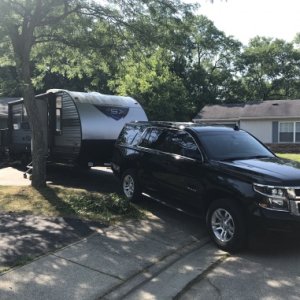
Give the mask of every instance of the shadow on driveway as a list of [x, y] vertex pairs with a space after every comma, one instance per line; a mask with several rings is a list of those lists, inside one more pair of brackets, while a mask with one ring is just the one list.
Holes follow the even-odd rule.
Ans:
[[94, 232], [95, 228], [100, 228], [105, 227], [101, 224], [96, 222], [86, 222], [81, 220], [68, 218], [52, 218], [21, 214], [7, 213], [0, 213], [0, 270], [9, 267], [11, 267], [25, 263], [36, 257], [55, 250], [74, 242]]

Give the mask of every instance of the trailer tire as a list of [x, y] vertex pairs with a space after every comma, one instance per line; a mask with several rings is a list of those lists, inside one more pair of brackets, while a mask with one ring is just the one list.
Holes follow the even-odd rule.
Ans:
[[132, 169], [128, 169], [123, 172], [121, 180], [122, 188], [123, 193], [127, 199], [131, 202], [137, 202], [140, 200], [141, 196], [141, 190], [136, 170]]

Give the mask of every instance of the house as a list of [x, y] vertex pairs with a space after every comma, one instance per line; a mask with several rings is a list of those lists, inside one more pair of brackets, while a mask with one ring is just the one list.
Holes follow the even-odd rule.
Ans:
[[0, 129], [3, 129], [8, 127], [8, 103], [12, 101], [14, 101], [19, 99], [21, 98], [14, 98], [2, 97], [4, 98], [0, 98]]
[[231, 126], [237, 125], [241, 128], [249, 132], [266, 144], [271, 147], [272, 150], [280, 152], [300, 152], [300, 100], [270, 100], [266, 101], [240, 104], [206, 105], [192, 121], [211, 124], [219, 124]]

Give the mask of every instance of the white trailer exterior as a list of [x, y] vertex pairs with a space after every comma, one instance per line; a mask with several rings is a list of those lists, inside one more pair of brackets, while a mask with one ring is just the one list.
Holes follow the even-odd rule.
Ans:
[[[68, 91], [64, 90], [52, 89], [41, 95], [36, 96], [36, 101], [39, 101], [40, 105], [39, 113], [44, 114], [43, 118], [47, 124], [48, 129], [46, 138], [48, 143], [48, 152], [49, 160], [84, 165], [101, 165], [110, 161], [112, 154], [114, 143], [124, 125], [129, 122], [136, 121], [146, 121], [147, 117], [141, 105], [133, 98], [120, 96], [106, 95], [94, 92], [88, 93]], [[22, 100], [9, 104], [9, 112], [10, 150], [13, 155], [22, 155], [30, 152], [31, 131], [28, 123], [26, 111]]]

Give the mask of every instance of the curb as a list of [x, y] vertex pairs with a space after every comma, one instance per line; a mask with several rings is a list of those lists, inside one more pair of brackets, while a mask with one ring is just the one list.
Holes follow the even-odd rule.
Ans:
[[152, 264], [126, 280], [103, 295], [98, 298], [98, 300], [105, 299], [122, 299], [131, 293], [137, 290], [142, 286], [148, 282], [153, 278], [157, 276], [184, 257], [208, 244], [209, 242], [209, 238], [204, 238], [199, 241], [195, 241], [187, 243], [179, 248], [167, 254], [163, 257], [157, 262]]

